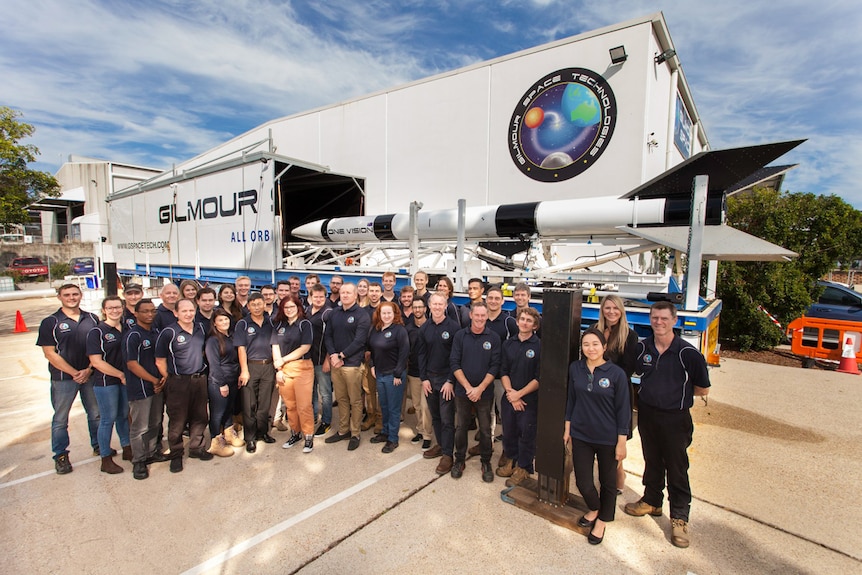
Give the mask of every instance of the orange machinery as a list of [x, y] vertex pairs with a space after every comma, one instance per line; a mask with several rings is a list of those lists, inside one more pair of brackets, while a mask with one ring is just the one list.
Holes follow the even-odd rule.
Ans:
[[817, 359], [840, 362], [843, 348], [849, 337], [856, 355], [857, 363], [862, 363], [862, 323], [858, 322], [841, 321], [803, 316], [791, 322], [787, 329], [787, 334], [791, 341], [791, 351], [796, 355], [803, 357], [803, 367], [812, 367]]

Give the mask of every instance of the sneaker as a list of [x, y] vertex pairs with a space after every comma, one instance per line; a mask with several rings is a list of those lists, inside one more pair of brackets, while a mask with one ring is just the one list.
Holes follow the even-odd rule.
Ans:
[[316, 429], [314, 433], [314, 437], [320, 437], [325, 436], [329, 432], [331, 428], [330, 424], [325, 423], [321, 422]]
[[431, 447], [432, 443], [430, 439], [423, 439], [421, 449], [424, 451], [429, 450]]
[[508, 460], [503, 466], [499, 466], [496, 470], [496, 474], [501, 477], [511, 477], [513, 474], [515, 469], [512, 460]]
[[689, 547], [690, 541], [688, 530], [688, 525], [685, 520], [678, 518], [671, 518], [672, 528], [672, 536], [671, 541], [674, 546], [681, 548], [685, 548]]
[[465, 467], [465, 461], [455, 461], [452, 466], [450, 473], [452, 478], [457, 479], [461, 478], [463, 474]]
[[641, 499], [636, 502], [626, 504], [624, 507], [624, 513], [634, 516], [643, 516], [648, 514], [654, 516], [662, 516], [662, 511], [661, 507], [654, 507]]
[[[435, 445], [423, 453], [423, 457], [427, 459], [432, 459], [443, 455], [442, 449], [439, 445]], [[451, 467], [451, 460], [450, 465]]]
[[423, 435], [418, 433], [411, 439], [411, 443], [415, 444], [421, 442], [423, 439]]
[[347, 448], [349, 452], [355, 450], [359, 447], [360, 443], [360, 437], [358, 436], [351, 436]]
[[170, 472], [174, 473], [183, 472], [183, 462], [181, 457], [171, 459], [170, 465]]
[[303, 438], [299, 434], [295, 433], [282, 445], [282, 449], [288, 449], [292, 447], [299, 442]]
[[189, 458], [196, 458], [202, 461], [207, 461], [212, 460], [214, 456], [206, 450], [200, 449], [202, 450], [189, 450]]
[[386, 454], [391, 453], [396, 449], [398, 448], [399, 444], [400, 443], [396, 442], [387, 441], [385, 445], [383, 447], [381, 451]]
[[133, 463], [133, 478], [137, 480], [141, 480], [148, 479], [149, 475], [146, 463], [142, 462]]
[[55, 461], [55, 467], [56, 473], [61, 475], [70, 473], [74, 470], [69, 460], [68, 455], [64, 453], [58, 456]]
[[378, 433], [370, 439], [370, 443], [381, 443], [388, 442], [388, 435], [382, 433]]
[[328, 444], [335, 443], [343, 440], [350, 439], [350, 434], [346, 433], [342, 434], [338, 432], [328, 437], [324, 441]]
[[452, 457], [447, 455], [443, 455], [440, 461], [435, 470], [438, 475], [444, 475], [452, 470], [453, 465], [453, 461]]
[[311, 435], [307, 435], [305, 439], [305, 441], [303, 449], [303, 453], [311, 453], [313, 450], [313, 436]]
[[481, 466], [482, 468], [482, 481], [490, 483], [494, 481], [494, 474], [492, 470], [490, 461], [488, 462], [482, 462]]
[[525, 469], [518, 466], [515, 467], [510, 478], [510, 482], [514, 485], [518, 485], [519, 484], [530, 475]]

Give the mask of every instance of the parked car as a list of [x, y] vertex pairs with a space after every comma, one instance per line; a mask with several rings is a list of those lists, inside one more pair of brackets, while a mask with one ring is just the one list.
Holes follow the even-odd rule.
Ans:
[[83, 275], [95, 273], [94, 261], [94, 257], [77, 257], [70, 260], [69, 265], [70, 274], [75, 275]]
[[862, 322], [862, 295], [846, 286], [838, 283], [826, 281], [819, 281], [818, 285], [823, 286], [824, 290], [816, 302], [810, 306], [805, 315], [811, 317], [843, 321]]
[[16, 272], [22, 276], [28, 278], [39, 277], [43, 276], [47, 277], [49, 274], [48, 266], [43, 263], [39, 258], [31, 257], [22, 257], [14, 259], [7, 269]]

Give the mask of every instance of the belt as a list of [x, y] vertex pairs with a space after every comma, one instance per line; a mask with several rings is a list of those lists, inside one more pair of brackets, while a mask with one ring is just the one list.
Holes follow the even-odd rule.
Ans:
[[247, 361], [248, 364], [266, 365], [271, 364], [273, 363], [272, 359], [257, 360], [249, 359]]
[[206, 372], [201, 371], [203, 372], [199, 372], [191, 374], [172, 374], [173, 377], [187, 378], [206, 377]]

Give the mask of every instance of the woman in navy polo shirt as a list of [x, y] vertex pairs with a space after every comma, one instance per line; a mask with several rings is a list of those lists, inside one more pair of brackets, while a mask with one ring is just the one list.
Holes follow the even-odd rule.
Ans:
[[233, 343], [231, 326], [232, 318], [228, 311], [217, 307], [213, 314], [209, 336], [206, 341], [205, 348], [206, 361], [209, 366], [208, 389], [210, 412], [209, 424], [211, 439], [210, 453], [223, 457], [233, 456], [234, 451], [228, 444], [223, 431], [232, 420], [236, 398], [238, 394], [238, 384], [240, 369], [237, 350]]
[[[596, 545], [602, 542], [607, 522], [614, 521], [616, 497], [616, 463], [626, 458], [626, 443], [631, 415], [628, 378], [621, 368], [605, 359], [607, 343], [603, 333], [594, 327], [584, 331], [581, 341], [583, 358], [571, 364], [569, 371], [569, 384], [564, 433], [564, 442], [571, 445], [576, 484], [589, 510], [578, 522], [579, 526], [590, 529], [588, 539], [590, 544]], [[597, 459], [601, 494], [597, 493], [593, 476], [593, 464]]]
[[115, 425], [123, 451], [123, 459], [131, 461], [132, 457], [128, 419], [129, 411], [125, 384], [124, 363], [122, 355], [122, 323], [124, 308], [123, 301], [117, 296], [107, 296], [102, 303], [102, 310], [106, 319], [90, 330], [87, 336], [87, 354], [94, 369], [91, 378], [99, 408], [100, 420], [98, 432], [99, 450], [101, 456], [101, 471], [111, 474], [121, 473], [124, 469], [112, 460], [111, 442], [112, 430]]
[[390, 453], [398, 447], [401, 409], [406, 378], [407, 363], [410, 349], [409, 336], [402, 322], [402, 314], [395, 302], [381, 301], [372, 318], [372, 328], [368, 344], [371, 354], [372, 373], [376, 379], [383, 426], [382, 431], [370, 440], [373, 443], [386, 442], [381, 452]]
[[279, 302], [278, 311], [275, 316], [271, 339], [273, 359], [273, 363], [276, 369], [276, 385], [286, 409], [289, 424], [293, 435], [281, 446], [286, 449], [292, 447], [304, 437], [303, 453], [310, 453], [313, 449], [315, 419], [313, 410], [312, 397], [314, 378], [314, 367], [311, 357], [311, 348], [313, 341], [313, 327], [310, 321], [306, 319], [300, 300], [294, 295], [289, 295]]

